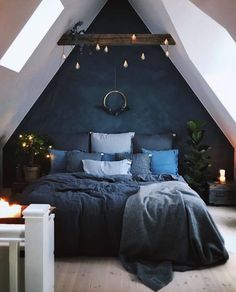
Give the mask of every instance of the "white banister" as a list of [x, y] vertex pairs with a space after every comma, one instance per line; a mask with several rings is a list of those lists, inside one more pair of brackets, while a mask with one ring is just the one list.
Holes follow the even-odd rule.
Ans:
[[50, 233], [54, 228], [54, 214], [50, 214], [50, 205], [44, 204], [32, 204], [24, 210], [23, 213], [25, 220], [25, 292], [50, 292], [54, 291], [54, 257], [53, 250], [54, 252], [53, 242], [50, 241], [51, 237]]
[[[19, 292], [19, 253], [20, 243], [23, 242], [25, 246], [25, 287], [24, 292], [54, 292], [54, 214], [50, 214], [50, 205], [44, 204], [30, 204], [23, 212], [25, 224], [0, 224], [0, 242], [8, 243], [9, 247], [9, 268], [10, 292]], [[2, 289], [6, 289], [1, 287], [1, 274], [0, 276], [0, 291], [8, 291]]]

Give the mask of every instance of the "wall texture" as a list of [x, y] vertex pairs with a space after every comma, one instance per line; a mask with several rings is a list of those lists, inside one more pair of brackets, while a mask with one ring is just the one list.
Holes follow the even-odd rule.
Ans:
[[[4, 179], [5, 185], [9, 185], [14, 179], [16, 161], [12, 155], [15, 151], [14, 142], [21, 131], [33, 131], [48, 135], [52, 138], [59, 134], [74, 134], [80, 132], [96, 131], [103, 132], [112, 132], [135, 131], [139, 133], [162, 133], [173, 132], [177, 134], [176, 145], [180, 150], [181, 155], [187, 151], [186, 141], [187, 139], [186, 122], [191, 119], [199, 119], [206, 122], [205, 142], [212, 146], [212, 168], [209, 174], [213, 177], [217, 176], [219, 168], [225, 168], [228, 178], [233, 178], [233, 148], [176, 69], [160, 47], [150, 46], [146, 47], [111, 47], [107, 55], [102, 50], [98, 52], [93, 49], [84, 48], [81, 54], [80, 48], [75, 48], [10, 139], [4, 148]], [[142, 33], [148, 30], [129, 5], [123, 1], [109, 1], [90, 26], [89, 32], [104, 33]], [[114, 88], [115, 72], [116, 67], [116, 73], [117, 89], [121, 90], [127, 97], [130, 110], [116, 117], [109, 115], [100, 108], [105, 94]], [[81, 66], [80, 70], [75, 70], [75, 64], [78, 58]], [[125, 70], [122, 65], [125, 58], [130, 66]], [[147, 56], [145, 61], [139, 60], [142, 52]]]

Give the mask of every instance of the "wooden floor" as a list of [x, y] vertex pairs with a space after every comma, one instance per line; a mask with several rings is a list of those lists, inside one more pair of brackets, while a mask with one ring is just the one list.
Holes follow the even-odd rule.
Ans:
[[[56, 260], [56, 274], [55, 281], [56, 285], [55, 292], [88, 292], [92, 291], [101, 292], [146, 292], [151, 290], [138, 281], [135, 276], [126, 272], [119, 262], [116, 258], [72, 258], [74, 259]], [[236, 207], [209, 207], [209, 210], [213, 217], [226, 242], [226, 247], [229, 253], [230, 257], [226, 264], [212, 268], [198, 271], [181, 272], [175, 272], [173, 281], [167, 286], [160, 291], [167, 292], [188, 292], [195, 291], [218, 292], [236, 292]]]

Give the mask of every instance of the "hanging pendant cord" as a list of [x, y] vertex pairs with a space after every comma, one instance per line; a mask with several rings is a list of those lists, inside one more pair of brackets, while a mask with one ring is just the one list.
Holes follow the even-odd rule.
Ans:
[[117, 83], [117, 69], [115, 64], [114, 69], [114, 88], [116, 91]]

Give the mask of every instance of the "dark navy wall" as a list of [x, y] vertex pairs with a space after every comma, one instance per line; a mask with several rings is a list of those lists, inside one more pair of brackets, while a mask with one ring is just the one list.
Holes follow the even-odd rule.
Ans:
[[[135, 131], [139, 133], [164, 133], [173, 132], [177, 133], [176, 146], [180, 149], [181, 155], [186, 151], [187, 134], [186, 129], [186, 122], [191, 119], [199, 119], [206, 122], [206, 135], [205, 142], [211, 145], [212, 166], [211, 173], [213, 177], [217, 176], [219, 168], [225, 168], [229, 178], [233, 176], [233, 148], [194, 94], [190, 88], [160, 47], [149, 46], [147, 47], [109, 47], [109, 53], [105, 54], [102, 50], [98, 52], [84, 48], [82, 55], [79, 48], [75, 48], [25, 118], [6, 145], [4, 149], [4, 178], [5, 184], [9, 184], [14, 178], [15, 161], [12, 154], [14, 150], [14, 140], [21, 131], [33, 131], [48, 135], [52, 138], [59, 134], [72, 134], [80, 132], [96, 131], [103, 132], [114, 132]], [[109, 1], [91, 25], [88, 31], [99, 33], [144, 33], [148, 30], [126, 1]], [[99, 108], [106, 93], [114, 88], [114, 69], [116, 65], [117, 71], [117, 88], [127, 95], [130, 110], [117, 117], [111, 116]], [[75, 64], [78, 58], [81, 66], [80, 70], [75, 70]], [[122, 65], [126, 58], [130, 66], [125, 70]], [[142, 52], [147, 56], [144, 62], [139, 59]]]

